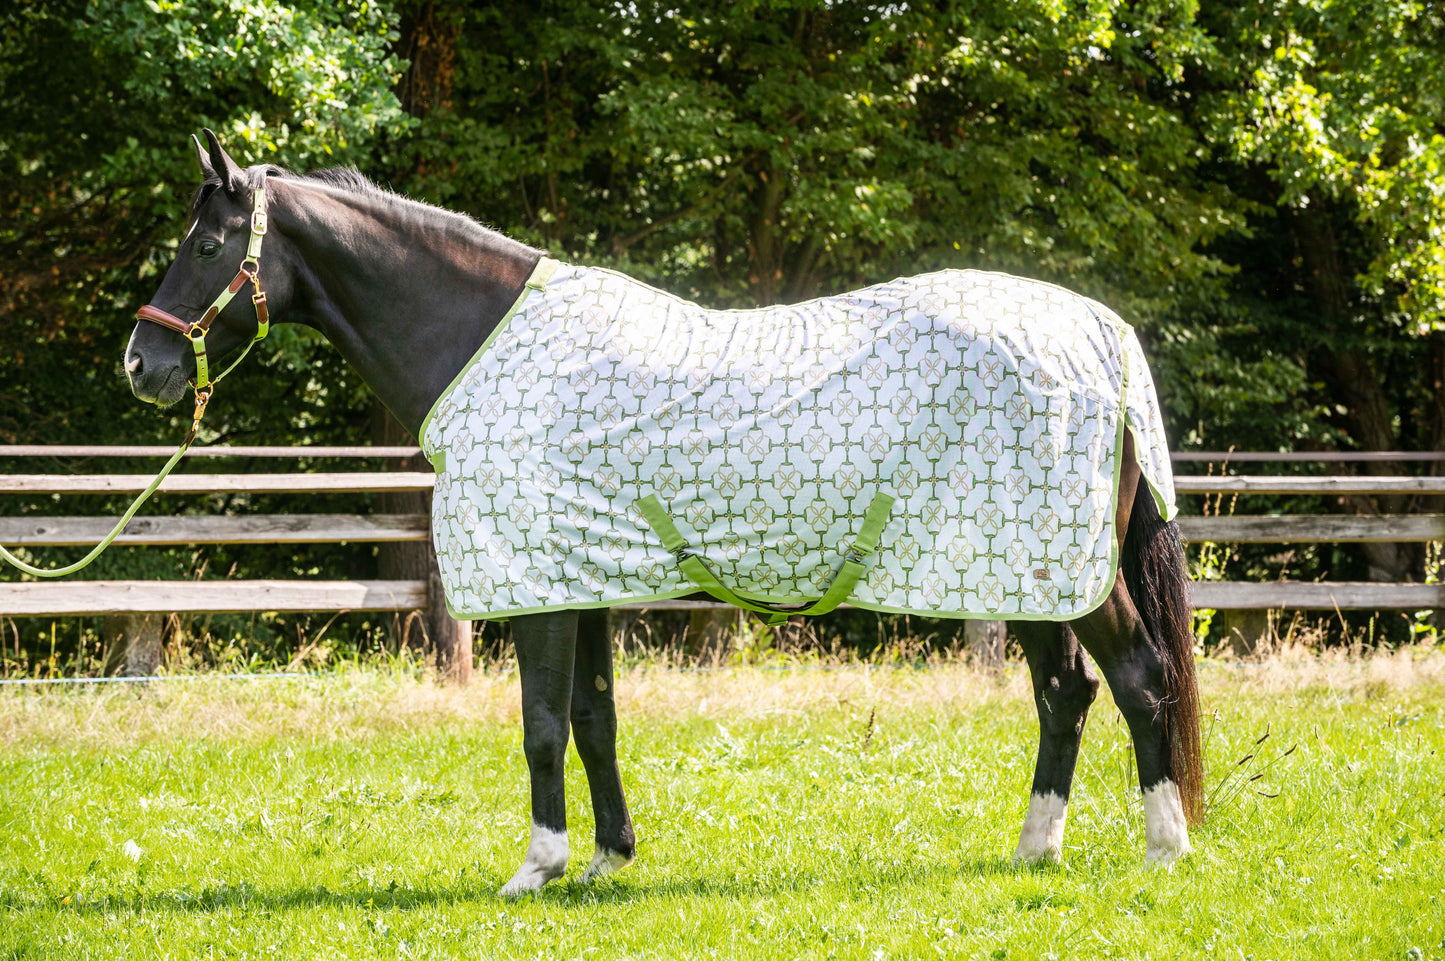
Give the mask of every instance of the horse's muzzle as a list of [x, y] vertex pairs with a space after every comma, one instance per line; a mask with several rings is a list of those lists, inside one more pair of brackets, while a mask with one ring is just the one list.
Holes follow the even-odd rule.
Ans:
[[133, 393], [139, 400], [162, 407], [167, 407], [179, 401], [185, 395], [186, 377], [179, 364], [173, 363], [167, 367], [155, 368], [147, 367], [139, 353], [132, 352], [127, 357], [125, 366]]

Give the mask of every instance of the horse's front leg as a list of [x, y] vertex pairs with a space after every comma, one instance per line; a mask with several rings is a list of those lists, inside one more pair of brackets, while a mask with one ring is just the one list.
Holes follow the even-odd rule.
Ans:
[[585, 883], [612, 873], [632, 862], [635, 851], [634, 832], [623, 790], [616, 754], [617, 724], [614, 697], [614, 679], [611, 638], [607, 629], [607, 611], [583, 611], [579, 616], [571, 713], [573, 739], [587, 774], [596, 824], [594, 858], [580, 879]]
[[536, 891], [548, 882], [565, 874], [568, 858], [564, 773], [578, 621], [576, 611], [521, 616], [513, 619], [513, 638], [521, 677], [524, 748], [530, 774], [531, 800], [531, 836], [526, 858], [514, 876], [499, 892], [508, 898]]
[[1040, 727], [1039, 748], [1028, 811], [1014, 858], [1020, 862], [1059, 861], [1062, 856], [1062, 842], [1068, 801], [1084, 724], [1090, 707], [1097, 694], [1099, 683], [1072, 631], [1063, 624], [1033, 621], [1014, 621], [1010, 625], [1028, 660]]

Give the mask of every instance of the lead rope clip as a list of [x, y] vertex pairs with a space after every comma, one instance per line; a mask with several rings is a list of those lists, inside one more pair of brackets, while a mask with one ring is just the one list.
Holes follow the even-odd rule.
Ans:
[[199, 428], [212, 392], [210, 387], [195, 390], [195, 404], [192, 424], [183, 442], [182, 447], [189, 446], [196, 438]]

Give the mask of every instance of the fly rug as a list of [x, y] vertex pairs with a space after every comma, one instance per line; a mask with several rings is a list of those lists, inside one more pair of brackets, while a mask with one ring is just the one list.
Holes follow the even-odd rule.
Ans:
[[612, 652], [604, 608], [704, 592], [776, 619], [850, 604], [873, 611], [1009, 620], [1029, 663], [1040, 727], [1037, 763], [1016, 858], [1058, 860], [1081, 731], [1103, 675], [1129, 727], [1143, 795], [1146, 862], [1169, 863], [1189, 851], [1187, 823], [1200, 817], [1201, 775], [1189, 597], [1165, 438], [1150, 375], [1135, 333], [1105, 306], [1055, 286], [994, 273], [951, 269], [787, 307], [712, 312], [607, 270], [562, 265], [465, 217], [399, 197], [344, 169], [297, 175], [266, 164], [241, 169], [208, 131], [186, 234], [152, 302], [141, 309], [124, 364], [137, 398], [167, 406], [194, 389], [197, 425], [224, 358], [241, 356], [276, 324], [298, 322], [318, 328], [358, 370], [403, 425], [417, 434], [437, 471], [432, 525], [448, 604], [458, 618], [510, 618], [522, 689], [524, 748], [531, 779], [531, 845], [503, 895], [534, 892], [568, 868], [564, 765], [570, 739], [586, 770], [596, 824], [596, 849], [583, 881], [610, 873], [632, 860], [636, 843], [617, 762]]
[[[455, 617], [486, 618], [679, 597], [703, 589], [749, 605], [803, 604], [848, 579], [828, 600], [878, 611], [949, 617], [1069, 620], [1093, 610], [1110, 592], [1117, 568], [1116, 499], [1125, 430], [1132, 430], [1140, 467], [1165, 521], [1176, 513], [1168, 453], [1152, 381], [1135, 333], [1108, 308], [1061, 288], [998, 273], [947, 270], [782, 308], [710, 311], [609, 270], [562, 265], [543, 259], [513, 310], [424, 421], [422, 443], [438, 474], [432, 521], [446, 594]], [[849, 557], [872, 562], [855, 575], [843, 567]]]

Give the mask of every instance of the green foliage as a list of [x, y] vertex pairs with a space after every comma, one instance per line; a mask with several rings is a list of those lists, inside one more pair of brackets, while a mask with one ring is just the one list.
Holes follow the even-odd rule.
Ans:
[[[169, 418], [158, 428], [126, 394], [119, 361], [135, 307], [146, 301], [170, 260], [199, 174], [186, 137], [206, 126], [215, 128], [238, 158], [303, 166], [362, 161], [374, 136], [408, 125], [391, 88], [401, 67], [388, 48], [396, 39], [394, 14], [369, 1], [286, 3], [269, 0], [213, 0], [194, 4], [155, 0], [37, 0], [0, 15], [0, 91], [0, 245], [7, 266], [0, 287], [0, 379], [0, 439], [117, 441], [130, 437], [175, 433]], [[244, 407], [243, 392], [234, 391], [225, 409]], [[289, 362], [305, 366], [306, 351], [297, 349]]]
[[1277, 203], [1298, 210], [1314, 204], [1339, 205], [1347, 209], [1365, 247], [1358, 279], [1363, 298], [1398, 302], [1394, 309], [1386, 308], [1392, 322], [1418, 335], [1445, 326], [1445, 163], [1444, 102], [1445, 64], [1439, 55], [1445, 38], [1445, 14], [1433, 4], [1371, 2], [1367, 0], [1314, 0], [1302, 3], [1266, 3], [1213, 8], [1220, 44], [1218, 88], [1209, 104], [1210, 138], [1242, 163], [1262, 165], [1278, 188]]
[[[1190, 117], [1210, 143], [1218, 163], [1215, 175], [1251, 209], [1249, 231], [1230, 241], [1226, 259], [1240, 269], [1225, 304], [1206, 305], [1203, 325], [1197, 315], [1181, 319], [1181, 326], [1210, 330], [1229, 358], [1249, 359], [1251, 341], [1292, 387], [1293, 404], [1275, 396], [1263, 376], [1248, 403], [1284, 415], [1272, 446], [1352, 445], [1365, 449], [1432, 449], [1445, 445], [1445, 395], [1439, 382], [1445, 355], [1441, 326], [1445, 313], [1445, 103], [1440, 96], [1445, 74], [1439, 51], [1445, 39], [1445, 16], [1429, 4], [1314, 1], [1212, 6], [1199, 17], [1218, 52], [1198, 74]], [[1219, 434], [1232, 438], [1232, 421]]]
[[[824, 4], [807, 0], [765, 5], [714, 1], [679, 11], [665, 5], [551, 4], [543, 15], [518, 19], [504, 5], [470, 4], [453, 15], [458, 64], [451, 108], [429, 115], [402, 156], [417, 172], [404, 183], [441, 203], [461, 207], [566, 255], [612, 263], [717, 304], [754, 304], [826, 293], [922, 268], [973, 264], [1015, 269], [1073, 284], [1146, 314], [1218, 271], [1202, 244], [1241, 222], [1224, 189], [1193, 176], [1203, 146], [1176, 110], [1183, 67], [1203, 49], [1200, 31], [1175, 29], [1181, 14], [1174, 3], [1139, 4], [1133, 30], [1120, 32], [1109, 4], [1078, 13], [1055, 3], [904, 8], [884, 3]], [[448, 163], [436, 163], [436, 143], [449, 145]]]
[[[610, 265], [714, 306], [741, 306], [813, 296], [947, 265], [1002, 269], [1059, 282], [1107, 301], [1142, 330], [1177, 446], [1252, 449], [1445, 449], [1445, 19], [1435, 4], [1357, 0], [1261, 0], [1235, 5], [1176, 0], [897, 4], [873, 0], [701, 0], [684, 8], [650, 0], [628, 3], [371, 0], [27, 0], [0, 13], [0, 442], [164, 442], [179, 436], [186, 411], [154, 412], [131, 399], [118, 363], [135, 307], [148, 299], [173, 251], [197, 176], [186, 136], [209, 124], [240, 160], [304, 168], [349, 163], [402, 190], [464, 212], [568, 259]], [[282, 326], [227, 384], [209, 413], [207, 439], [281, 443], [356, 442], [366, 432], [371, 401], [364, 384], [315, 336]], [[366, 550], [127, 551], [103, 569], [116, 576], [293, 570], [364, 576], [376, 563]], [[1311, 577], [1422, 576], [1424, 550], [1372, 544], [1278, 555], [1246, 548], [1239, 567]], [[295, 502], [235, 499], [193, 510], [286, 508]], [[1423, 505], [1400, 502], [1310, 505], [1326, 510], [1402, 510]], [[0, 509], [62, 513], [60, 504], [9, 500]], [[95, 465], [30, 463], [0, 469], [95, 469]]]
[[[0, 443], [177, 443], [191, 414], [188, 406], [158, 413], [131, 398], [120, 365], [136, 307], [148, 300], [174, 253], [199, 173], [188, 137], [210, 125], [242, 162], [272, 162], [300, 167], [365, 162], [370, 144], [383, 132], [403, 132], [409, 124], [392, 89], [402, 65], [391, 52], [397, 21], [390, 7], [361, 0], [330, 2], [118, 0], [36, 0], [0, 12], [0, 315]], [[281, 444], [353, 440], [370, 404], [366, 389], [320, 340], [283, 327], [228, 380], [207, 418], [202, 439]], [[201, 572], [267, 574], [337, 566], [363, 573], [374, 563], [370, 551], [332, 547], [298, 552], [290, 548], [114, 550], [85, 572], [85, 577], [191, 578]], [[8, 497], [0, 511], [34, 513], [119, 512], [123, 500], [57, 501]], [[6, 462], [4, 471], [153, 470], [151, 462], [32, 462]], [[271, 507], [265, 499], [215, 498], [190, 502], [190, 511], [207, 512]], [[251, 625], [253, 634], [295, 636], [284, 623]], [[77, 552], [37, 551], [42, 564]], [[177, 509], [163, 498], [157, 509]]]

